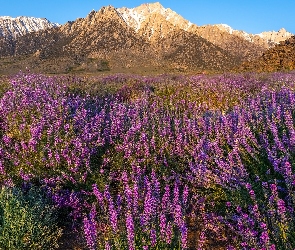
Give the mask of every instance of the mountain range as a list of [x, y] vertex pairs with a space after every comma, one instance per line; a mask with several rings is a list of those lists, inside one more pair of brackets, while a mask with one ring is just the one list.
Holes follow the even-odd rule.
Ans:
[[50, 22], [50, 21], [45, 18], [25, 17], [23, 16], [14, 18], [7, 16], [0, 16], [0, 37], [13, 38], [14, 38], [33, 32], [59, 26], [59, 24]]
[[295, 36], [293, 36], [286, 40], [281, 42], [263, 53], [260, 57], [250, 62], [245, 62], [240, 66], [239, 71], [255, 71], [262, 72], [285, 71], [295, 70]]
[[45, 19], [22, 17], [15, 18], [7, 17], [0, 17], [0, 73], [13, 72], [27, 67], [35, 71], [50, 73], [85, 72], [98, 72], [110, 70], [114, 72], [165, 72], [169, 71], [186, 72], [192, 71], [197, 72], [208, 71], [217, 72], [228, 71], [244, 65], [242, 69], [250, 68], [251, 62], [258, 61], [260, 57], [266, 55], [266, 51], [273, 49], [281, 43], [293, 36], [283, 28], [277, 32], [263, 32], [259, 34], [249, 34], [243, 31], [238, 31], [225, 24], [199, 26], [190, 22], [169, 8], [164, 8], [159, 2], [148, 4], [143, 4], [135, 8], [115, 8], [111, 6], [104, 7], [97, 11], [92, 11], [84, 18], [79, 18], [74, 21], [70, 21], [63, 25], [52, 23]]

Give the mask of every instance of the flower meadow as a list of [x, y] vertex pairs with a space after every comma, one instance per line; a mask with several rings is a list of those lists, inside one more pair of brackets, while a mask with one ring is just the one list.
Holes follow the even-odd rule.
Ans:
[[75, 249], [64, 247], [64, 238], [70, 230], [80, 243], [81, 249], [144, 250], [151, 249], [250, 249], [295, 249], [295, 73], [251, 74], [238, 74], [183, 76], [164, 75], [149, 77], [120, 74], [102, 77], [48, 76], [21, 72], [9, 79], [1, 78], [0, 103], [0, 249]]

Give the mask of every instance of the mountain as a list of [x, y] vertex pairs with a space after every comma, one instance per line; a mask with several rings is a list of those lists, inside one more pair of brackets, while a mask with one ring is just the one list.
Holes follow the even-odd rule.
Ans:
[[[113, 68], [119, 67], [123, 68], [128, 66], [129, 61], [135, 60], [133, 64], [141, 65], [140, 61], [148, 64], [150, 56], [145, 58], [146, 50], [150, 50], [150, 55], [152, 51], [148, 43], [140, 37], [131, 29], [130, 29], [118, 14], [114, 7], [109, 6], [101, 8], [98, 12], [93, 11], [85, 18], [79, 18], [72, 22], [68, 22], [64, 25], [57, 27], [27, 34], [18, 38], [9, 46], [10, 50], [8, 50], [4, 47], [0, 45], [0, 55], [5, 56], [6, 64], [10, 64], [9, 58], [15, 57], [22, 58], [21, 61], [16, 61], [19, 67], [26, 64], [29, 68], [49, 72], [56, 72], [61, 73], [67, 72], [73, 69], [90, 71], [94, 71], [106, 69], [110, 66]], [[111, 60], [113, 65], [108, 65]]]
[[96, 72], [110, 69], [115, 72], [139, 70], [143, 72], [154, 71], [166, 72], [173, 70], [179, 71], [188, 70], [198, 71], [209, 70], [219, 71], [228, 70], [236, 64], [236, 58], [219, 47], [197, 35], [186, 31], [174, 23], [167, 21], [168, 16], [172, 20], [181, 19], [170, 10], [164, 15], [160, 14], [155, 11], [145, 15], [137, 30], [129, 25], [121, 12], [110, 5], [97, 11], [91, 11], [87, 17], [68, 22], [64, 25], [23, 35], [6, 44], [0, 42], [0, 54], [3, 58], [0, 62], [0, 71], [7, 71], [11, 68], [15, 69], [28, 67], [34, 70], [46, 72]]
[[220, 47], [213, 44], [190, 30], [194, 26], [196, 26], [175, 12], [168, 8], [164, 8], [159, 2], [151, 4], [144, 4], [132, 9], [124, 8], [116, 9], [128, 26], [132, 28], [135, 32], [149, 41], [158, 55], [161, 55], [166, 61], [170, 61], [172, 65], [180, 70], [186, 70], [189, 66], [203, 70], [207, 69], [218, 70], [228, 70], [237, 62], [237, 58], [228, 53]]
[[287, 31], [283, 28], [282, 28], [278, 31], [273, 31], [263, 32], [259, 34], [255, 35], [256, 36], [260, 37], [265, 40], [266, 40], [269, 46], [269, 47], [273, 47], [274, 45], [278, 44], [283, 41], [287, 40], [287, 39], [292, 37], [293, 35], [293, 34]]
[[226, 51], [237, 58], [240, 63], [243, 61], [248, 61], [252, 60], [262, 54], [266, 50], [263, 46], [254, 43], [244, 38], [237, 35], [231, 33], [226, 30], [221, 29], [216, 25], [207, 25], [205, 26], [199, 26], [194, 28], [192, 32], [200, 36]]
[[138, 31], [141, 27], [144, 22], [151, 16], [149, 15], [156, 14], [154, 13], [161, 15], [165, 20], [169, 22], [174, 26], [176, 26], [184, 30], [188, 30], [192, 24], [192, 23], [185, 19], [181, 16], [169, 8], [165, 8], [158, 2], [154, 3], [149, 3], [143, 4], [135, 8], [125, 8], [127, 7], [119, 8], [117, 10], [118, 12], [122, 17], [126, 23], [136, 31]]
[[[125, 22], [137, 32], [140, 30], [146, 21], [150, 19], [151, 15], [157, 14], [163, 17], [166, 21], [170, 22], [173, 26], [202, 36], [203, 38], [208, 39], [209, 35], [211, 36], [211, 40], [214, 41], [214, 37], [226, 33], [233, 37], [237, 36], [255, 45], [263, 47], [267, 49], [282, 41], [286, 40], [293, 35], [289, 32], [288, 32], [283, 28], [276, 32], [274, 31], [269, 31], [263, 32], [259, 34], [250, 34], [244, 31], [236, 30], [226, 24], [221, 24], [198, 26], [185, 19], [181, 16], [169, 8], [165, 8], [158, 2], [154, 3], [146, 3], [139, 6], [135, 8], [127, 8], [125, 7], [116, 9], [120, 15], [121, 15]], [[206, 32], [201, 32], [207, 30]]]
[[248, 62], [243, 63], [239, 70], [242, 71], [249, 71], [268, 72], [286, 70], [295, 70], [295, 36], [293, 36], [286, 40], [281, 42], [263, 53], [263, 55], [254, 61]]
[[282, 28], [278, 31], [267, 31], [257, 34], [251, 34], [244, 31], [239, 30], [235, 30], [231, 27], [229, 25], [223, 24], [218, 24], [216, 25], [212, 25], [223, 31], [224, 31], [232, 35], [238, 36], [254, 44], [262, 46], [267, 49], [273, 47], [277, 44], [278, 44], [282, 41], [284, 41], [291, 37], [293, 34], [287, 31], [283, 28]]
[[[79, 18], [74, 21], [70, 21], [63, 25], [52, 24], [45, 19], [37, 25], [29, 24], [28, 19], [18, 22], [23, 24], [22, 28], [17, 29], [15, 25], [6, 26], [6, 30], [0, 38], [0, 72], [13, 72], [27, 67], [35, 71], [51, 73], [84, 72], [97, 72], [109, 70], [113, 72], [165, 72], [178, 71], [195, 72], [210, 71], [219, 72], [228, 71], [239, 66], [243, 61], [252, 61], [261, 56], [268, 46], [291, 34], [284, 30], [278, 32], [264, 33], [257, 36], [253, 36], [242, 31], [236, 31], [226, 25], [214, 25], [198, 26], [185, 19], [169, 8], [165, 8], [158, 2], [150, 4], [143, 4], [135, 8], [115, 8], [111, 6], [104, 7], [97, 11], [92, 11], [84, 18]], [[6, 20], [13, 20], [11, 17]], [[22, 29], [22, 32], [15, 32]]]
[[[175, 29], [181, 29], [201, 37], [221, 48], [235, 57], [240, 61], [250, 61], [260, 56], [267, 49], [279, 42], [285, 40], [291, 36], [292, 34], [283, 29], [277, 32], [264, 32], [260, 34], [253, 35], [242, 31], [235, 30], [229, 26], [224, 24], [198, 26], [185, 19], [181, 16], [169, 8], [165, 8], [158, 2], [155, 3], [143, 4], [135, 8], [119, 8], [117, 10], [128, 25], [141, 35], [143, 35], [150, 40], [156, 40], [165, 36]], [[173, 25], [167, 29], [166, 21]]]
[[33, 32], [59, 26], [60, 25], [56, 23], [52, 23], [45, 18], [25, 17], [23, 16], [14, 18], [7, 16], [0, 16], [0, 37], [13, 38], [14, 38]]
[[51, 22], [45, 18], [25, 17], [23, 16], [14, 18], [7, 16], [0, 16], [0, 55], [3, 56], [11, 55], [13, 50], [15, 49], [15, 40], [20, 37], [35, 32], [52, 28], [58, 27], [59, 24]]

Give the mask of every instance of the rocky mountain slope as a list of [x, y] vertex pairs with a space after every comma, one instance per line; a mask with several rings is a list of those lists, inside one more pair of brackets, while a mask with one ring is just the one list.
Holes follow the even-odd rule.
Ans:
[[23, 16], [14, 18], [7, 16], [0, 16], [0, 37], [13, 38], [14, 38], [33, 32], [59, 26], [59, 24], [53, 23], [52, 23], [45, 18], [25, 17]]
[[194, 29], [192, 32], [200, 36], [223, 49], [232, 55], [237, 57], [240, 62], [245, 61], [249, 61], [261, 55], [266, 49], [262, 46], [258, 44], [251, 42], [244, 38], [230, 33], [226, 31], [221, 29], [215, 25], [207, 25], [205, 26], [194, 27]]
[[292, 36], [293, 34], [287, 31], [283, 28], [282, 28], [278, 31], [267, 31], [257, 34], [250, 34], [244, 31], [239, 30], [235, 30], [229, 26], [225, 24], [218, 24], [213, 26], [232, 35], [234, 35], [246, 40], [254, 44], [262, 46], [267, 49], [273, 47], [277, 44], [278, 44], [282, 41], [284, 41]]
[[243, 63], [239, 70], [246, 71], [270, 72], [274, 71], [289, 70], [295, 70], [295, 36], [294, 36], [276, 45], [272, 48], [268, 50], [260, 57], [254, 61], [248, 62]]
[[[185, 19], [169, 8], [165, 8], [158, 2], [154, 3], [148, 4], [143, 4], [135, 8], [119, 8], [117, 10], [128, 25], [141, 35], [143, 35], [150, 40], [153, 41], [164, 37], [171, 32], [171, 29], [182, 29], [205, 39], [229, 53], [241, 61], [250, 61], [260, 56], [267, 49], [273, 46], [279, 42], [285, 40], [291, 36], [292, 34], [283, 29], [277, 32], [264, 32], [260, 34], [249, 34], [243, 31], [235, 30], [229, 26], [224, 24], [198, 26]], [[168, 22], [173, 25], [167, 28], [166, 22]]]
[[282, 28], [278, 31], [273, 31], [263, 32], [254, 36], [254, 39], [259, 39], [259, 37], [260, 37], [265, 40], [266, 40], [270, 48], [281, 42], [287, 40], [287, 39], [292, 37], [293, 35], [293, 34], [287, 31], [283, 28]]
[[72, 72], [94, 72], [108, 70], [112, 70], [116, 72], [140, 70], [144, 72], [154, 71], [165, 72], [173, 70], [180, 71], [227, 71], [237, 67], [244, 61], [252, 61], [261, 56], [266, 49], [291, 34], [284, 30], [253, 36], [241, 31], [236, 31], [226, 25], [214, 25], [198, 26], [190, 22], [170, 9], [163, 7], [159, 2], [151, 4], [144, 4], [132, 9], [124, 8], [115, 8], [111, 6], [104, 7], [98, 11], [91, 11], [87, 17], [68, 22], [61, 26], [49, 23], [46, 19], [38, 25], [28, 24], [30, 19], [23, 23], [28, 27], [17, 28], [14, 24], [0, 36], [0, 72], [12, 71], [27, 67], [38, 71], [59, 73]]
[[[69, 22], [62, 26], [27, 34], [18, 38], [7, 45], [0, 42], [0, 54], [5, 60], [0, 63], [0, 70], [9, 69], [12, 64], [14, 68], [25, 66], [47, 72], [95, 72], [107, 69], [120, 71], [125, 69], [158, 70], [216, 70], [228, 70], [236, 64], [236, 58], [219, 47], [196, 35], [180, 28], [169, 22], [160, 14], [156, 12], [151, 14], [142, 24], [138, 31], [128, 25], [120, 13], [112, 5], [92, 12], [85, 18], [80, 18], [73, 22]], [[150, 29], [154, 30], [153, 36], [145, 35]], [[19, 58], [14, 61], [10, 58]]]
[[229, 35], [234, 38], [238, 37], [249, 42], [253, 45], [261, 47], [268, 49], [281, 41], [283, 41], [291, 37], [293, 35], [282, 28], [277, 32], [273, 31], [269, 31], [263, 32], [259, 34], [250, 34], [244, 31], [235, 30], [228, 25], [224, 24], [198, 26], [185, 19], [181, 16], [169, 8], [165, 8], [158, 2], [152, 3], [143, 4], [135, 8], [127, 8], [125, 7], [116, 9], [118, 12], [129, 26], [133, 28], [137, 33], [150, 17], [152, 15], [157, 14], [162, 16], [166, 21], [170, 22], [173, 26], [196, 34], [201, 36], [206, 39], [210, 38], [210, 42], [215, 42], [220, 44], [222, 42], [216, 41], [219, 35], [225, 36], [225, 33]]
[[165, 8], [158, 2], [154, 3], [150, 3], [143, 4], [135, 8], [125, 8], [127, 7], [119, 8], [117, 10], [118, 12], [122, 17], [126, 23], [136, 31], [143, 27], [141, 27], [150, 17], [150, 15], [154, 14], [158, 14], [162, 16], [165, 20], [169, 22], [174, 26], [176, 26], [184, 30], [188, 30], [192, 24], [192, 23], [185, 19], [181, 16], [169, 8]]
[[59, 24], [51, 22], [45, 18], [25, 17], [23, 16], [14, 18], [7, 16], [0, 16], [0, 54], [3, 58], [3, 56], [11, 55], [15, 48], [15, 40], [20, 37], [24, 36], [33, 32], [37, 32], [41, 30], [45, 30], [58, 27]]

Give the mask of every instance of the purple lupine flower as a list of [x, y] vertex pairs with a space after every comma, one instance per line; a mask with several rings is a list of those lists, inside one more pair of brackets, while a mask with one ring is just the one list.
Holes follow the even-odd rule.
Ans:
[[129, 185], [130, 184], [125, 184], [124, 188], [125, 200], [126, 198], [128, 208], [130, 208], [135, 204], [133, 203], [132, 205], [133, 192]]
[[179, 227], [181, 227], [181, 226], [183, 223], [183, 219], [182, 208], [180, 204], [174, 204], [174, 211], [173, 209], [174, 220], [175, 224]]
[[116, 202], [118, 216], [121, 212], [122, 210], [122, 198], [120, 194], [118, 194], [117, 197]]
[[240, 213], [242, 212], [242, 208], [239, 206], [237, 206], [236, 209], [237, 212]]
[[270, 239], [269, 238], [268, 232], [267, 231], [263, 231], [260, 236], [260, 240], [263, 245], [267, 245], [268, 244]]
[[30, 181], [30, 179], [34, 176], [31, 174], [24, 173], [23, 169], [21, 168], [19, 172], [20, 177], [25, 181]]
[[128, 242], [129, 250], [135, 250], [135, 236], [134, 225], [133, 218], [131, 214], [131, 212], [127, 212], [126, 221], [127, 236]]
[[272, 190], [273, 195], [277, 196], [277, 185], [275, 184], [270, 184], [271, 192]]
[[292, 169], [291, 165], [287, 160], [287, 163], [286, 161], [284, 165], [285, 169], [285, 173], [287, 176], [291, 176], [292, 174]]
[[256, 196], [255, 198], [255, 193], [253, 189], [252, 189], [248, 191], [250, 192], [249, 193], [252, 200], [255, 200]]
[[165, 239], [166, 243], [170, 245], [172, 241], [173, 235], [173, 227], [171, 223], [169, 221], [166, 228], [166, 235]]
[[161, 207], [162, 205], [162, 210], [165, 211], [167, 209], [169, 209], [170, 203], [170, 186], [167, 184], [165, 187], [165, 191], [163, 197], [162, 195]]
[[153, 208], [154, 206], [153, 201], [151, 188], [150, 183], [147, 179], [146, 181], [146, 193], [144, 199], [144, 209], [143, 214], [141, 217], [141, 222], [142, 226], [147, 226], [153, 214]]
[[105, 250], [111, 250], [111, 246], [108, 240], [107, 242], [106, 240], [105, 245]]
[[204, 245], [206, 241], [206, 236], [204, 231], [203, 230], [200, 234], [198, 242], [198, 250], [202, 250]]
[[160, 183], [154, 170], [152, 170], [151, 177], [151, 179], [154, 191], [154, 196], [156, 199], [157, 200], [159, 199], [160, 195]]
[[160, 218], [160, 225], [159, 223], [160, 229], [160, 234], [162, 239], [165, 239], [166, 235], [166, 232], [167, 222], [165, 214], [162, 212], [161, 211]]
[[248, 243], [246, 242], [242, 242], [240, 245], [244, 248], [248, 247]]
[[179, 203], [179, 187], [177, 182], [175, 182], [173, 193], [173, 205], [175, 205]]
[[97, 241], [96, 243], [98, 233], [97, 231], [96, 216], [96, 212], [94, 204], [89, 215], [89, 218], [85, 217], [84, 218], [83, 220], [84, 232], [87, 244], [90, 250], [96, 250], [97, 246]]
[[183, 199], [183, 204], [186, 206], [188, 200], [189, 190], [188, 186], [186, 184], [183, 191], [183, 197], [182, 195]]
[[150, 238], [152, 247], [154, 247], [155, 246], [157, 242], [157, 238], [156, 231], [155, 229], [151, 229], [150, 234]]
[[117, 226], [118, 214], [114, 205], [114, 203], [112, 198], [109, 192], [108, 186], [106, 186], [105, 189], [104, 195], [108, 202], [108, 207], [109, 207], [108, 211], [110, 223], [114, 233], [118, 232], [117, 231]]
[[95, 184], [92, 185], [94, 195], [95, 195], [101, 207], [104, 207], [104, 199], [103, 195], [98, 189], [97, 185]]
[[134, 182], [133, 189], [133, 212], [136, 216], [138, 213], [138, 203], [139, 197], [138, 190], [138, 186], [137, 182]]
[[278, 199], [277, 201], [278, 213], [281, 217], [285, 217], [286, 207], [285, 208], [285, 203], [282, 199]]
[[4, 165], [0, 159], [0, 174], [4, 176], [5, 176], [5, 169]]
[[186, 249], [187, 248], [187, 244], [188, 230], [185, 224], [184, 224], [180, 227], [181, 237], [181, 243], [182, 249]]
[[272, 244], [269, 249], [272, 250], [276, 250], [276, 246], [273, 244]]

